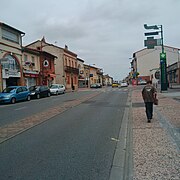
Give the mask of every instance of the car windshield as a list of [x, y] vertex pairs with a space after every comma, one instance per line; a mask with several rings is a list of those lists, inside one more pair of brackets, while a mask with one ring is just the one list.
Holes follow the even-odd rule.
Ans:
[[54, 89], [58, 88], [58, 85], [53, 85], [49, 88]]
[[29, 86], [29, 91], [34, 91], [39, 89], [41, 87], [37, 86], [31, 86], [30, 88]]
[[8, 87], [6, 88], [1, 92], [6, 93], [10, 93], [15, 92], [15, 89], [17, 88], [13, 87]]

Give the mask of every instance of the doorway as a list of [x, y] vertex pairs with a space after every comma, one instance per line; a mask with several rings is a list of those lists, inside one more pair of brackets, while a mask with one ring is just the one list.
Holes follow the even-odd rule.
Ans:
[[18, 84], [18, 78], [12, 77], [8, 77], [10, 78], [6, 79], [6, 87], [11, 86], [17, 86]]

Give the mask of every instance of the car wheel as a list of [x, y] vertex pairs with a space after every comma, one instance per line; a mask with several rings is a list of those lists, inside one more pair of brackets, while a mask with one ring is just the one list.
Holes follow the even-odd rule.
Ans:
[[30, 95], [27, 96], [27, 101], [30, 101], [31, 99]]
[[13, 97], [11, 100], [11, 103], [14, 104], [16, 102], [16, 98]]
[[37, 94], [36, 97], [38, 100], [40, 98], [40, 94]]
[[49, 91], [47, 94], [47, 97], [50, 97], [51, 95]]

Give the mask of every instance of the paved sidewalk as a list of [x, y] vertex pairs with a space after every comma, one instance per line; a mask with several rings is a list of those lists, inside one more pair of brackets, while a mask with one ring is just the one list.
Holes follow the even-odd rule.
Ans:
[[134, 166], [133, 177], [134, 180], [180, 180], [180, 156], [179, 152], [180, 144], [180, 102], [173, 99], [164, 95], [159, 93], [158, 95], [159, 99], [159, 105], [154, 107], [154, 115], [153, 119], [151, 123], [147, 123], [144, 104], [142, 98], [141, 93], [141, 89], [133, 86], [132, 95], [132, 101], [133, 133], [133, 162]]

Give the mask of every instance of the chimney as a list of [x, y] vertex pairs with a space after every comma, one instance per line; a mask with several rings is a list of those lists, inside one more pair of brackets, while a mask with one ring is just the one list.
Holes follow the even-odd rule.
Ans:
[[65, 44], [65, 49], [68, 50], [68, 46], [66, 45]]

